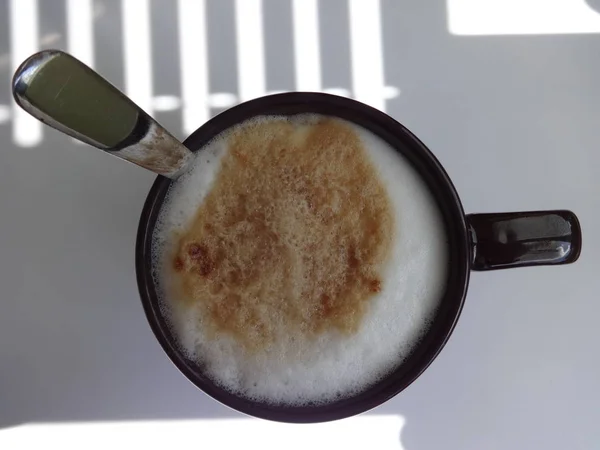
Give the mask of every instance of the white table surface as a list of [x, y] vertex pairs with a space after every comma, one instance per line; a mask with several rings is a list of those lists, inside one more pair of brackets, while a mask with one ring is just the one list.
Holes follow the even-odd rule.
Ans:
[[[545, 2], [526, 0], [516, 3], [487, 0], [492, 12], [485, 15], [468, 0], [382, 0], [380, 21], [383, 46], [383, 75], [390, 98], [383, 101], [376, 74], [377, 52], [361, 50], [362, 41], [376, 46], [378, 26], [361, 0], [319, 0], [321, 71], [294, 68], [292, 0], [263, 0], [266, 77], [251, 63], [239, 79], [237, 58], [244, 59], [235, 37], [235, 1], [207, 0], [208, 56], [198, 64], [208, 68], [210, 93], [222, 92], [221, 101], [267, 91], [296, 89], [295, 74], [321, 75], [322, 89], [347, 89], [351, 95], [377, 103], [419, 136], [438, 157], [452, 178], [468, 213], [563, 208], [577, 212], [583, 226], [584, 246], [580, 260], [574, 265], [473, 274], [464, 312], [447, 346], [431, 366], [411, 387], [384, 405], [356, 419], [317, 426], [285, 426], [247, 418], [216, 403], [191, 385], [169, 361], [149, 330], [138, 296], [134, 270], [134, 244], [139, 214], [154, 176], [46, 128], [37, 143], [34, 124], [25, 136], [15, 137], [17, 117], [12, 109], [8, 84], [18, 53], [39, 47], [79, 48], [85, 58], [87, 24], [68, 26], [68, 14], [84, 14], [88, 2], [93, 8], [94, 67], [122, 89], [136, 70], [123, 63], [124, 43], [132, 37], [122, 31], [123, 23], [136, 24], [139, 41], [130, 53], [143, 70], [147, 54], [153, 78], [143, 77], [136, 86], [140, 101], [152, 105], [144, 91], [174, 105], [174, 110], [155, 112], [155, 117], [179, 137], [186, 136], [182, 124], [180, 66], [176, 2], [124, 0], [135, 3], [141, 16], [127, 23], [119, 0], [0, 0], [0, 448], [27, 448], [33, 443], [60, 442], [75, 449], [81, 439], [118, 447], [130, 438], [150, 449], [187, 436], [198, 444], [217, 443], [230, 447], [260, 443], [262, 448], [280, 448], [283, 438], [289, 448], [338, 442], [349, 448], [365, 448], [368, 442], [389, 449], [600, 449], [600, 327], [600, 276], [597, 259], [600, 254], [600, 150], [600, 18], [597, 1]], [[245, 14], [246, 45], [251, 47], [257, 36], [251, 14]], [[13, 8], [22, 2], [28, 9], [38, 3], [39, 23], [35, 28], [33, 8], [21, 17]], [[151, 45], [144, 37], [144, 3], [150, 6]], [[348, 23], [353, 16], [364, 33], [353, 38]], [[298, 8], [310, 18], [310, 0]], [[350, 54], [373, 59], [351, 63]], [[310, 48], [310, 29], [303, 35]], [[249, 11], [261, 2], [251, 0]]]

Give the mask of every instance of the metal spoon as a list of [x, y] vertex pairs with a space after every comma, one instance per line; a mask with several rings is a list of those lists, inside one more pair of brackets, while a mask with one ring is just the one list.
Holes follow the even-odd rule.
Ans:
[[59, 50], [48, 50], [34, 54], [21, 64], [14, 76], [12, 84], [13, 95], [17, 104], [33, 116], [50, 126], [86, 143], [161, 175], [175, 178], [183, 172], [193, 156], [191, 152], [130, 99], [90, 68], [72, 56]]

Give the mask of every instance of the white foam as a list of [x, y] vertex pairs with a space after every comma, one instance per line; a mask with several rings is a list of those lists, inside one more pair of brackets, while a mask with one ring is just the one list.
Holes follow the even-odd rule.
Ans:
[[[177, 306], [182, 303], [164, 297], [164, 292], [169, 291], [169, 271], [163, 262], [174, 244], [173, 232], [185, 229], [210, 188], [219, 168], [220, 161], [227, 149], [227, 134], [221, 135], [199, 151], [192, 169], [174, 183], [167, 196], [154, 233], [153, 253], [157, 291], [161, 293], [164, 311], [169, 317], [186, 355], [199, 361], [208, 375], [224, 388], [249, 399], [295, 405], [326, 402], [358, 393], [384, 376], [399, 365], [410, 353], [432, 321], [444, 288], [448, 261], [445, 235], [440, 212], [424, 183], [409, 163], [384, 141], [361, 127], [349, 123], [360, 136], [389, 193], [394, 208], [396, 231], [392, 254], [383, 279], [382, 291], [374, 297], [357, 333], [349, 336], [334, 332], [322, 334], [315, 340], [298, 342], [288, 340], [266, 352], [250, 355], [231, 338], [209, 339], [203, 332], [203, 318], [198, 311]], [[301, 116], [295, 119], [304, 123], [316, 117]], [[291, 120], [283, 118], [264, 117], [259, 120]]]

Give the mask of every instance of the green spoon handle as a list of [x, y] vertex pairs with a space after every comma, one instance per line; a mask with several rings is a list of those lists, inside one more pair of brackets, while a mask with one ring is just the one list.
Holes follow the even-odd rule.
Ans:
[[23, 62], [14, 75], [12, 86], [16, 103], [26, 111], [44, 123], [77, 139], [161, 175], [175, 178], [183, 172], [193, 158], [192, 152], [121, 92], [90, 68], [72, 56], [59, 50], [46, 50], [33, 55]]

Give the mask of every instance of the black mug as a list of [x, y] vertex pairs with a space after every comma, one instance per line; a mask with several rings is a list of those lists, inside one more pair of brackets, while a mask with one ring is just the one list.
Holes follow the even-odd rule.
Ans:
[[383, 112], [351, 99], [318, 93], [286, 93], [259, 98], [236, 106], [218, 115], [199, 128], [183, 142], [193, 152], [200, 150], [213, 138], [225, 130], [252, 117], [266, 115], [288, 116], [309, 113], [337, 117], [358, 125], [377, 135], [404, 156], [422, 178], [433, 196], [442, 215], [448, 242], [449, 267], [441, 305], [429, 330], [410, 355], [391, 373], [359, 394], [328, 403], [311, 406], [286, 406], [252, 401], [235, 395], [218, 386], [204, 374], [198, 364], [183, 354], [161, 310], [152, 274], [152, 236], [161, 207], [172, 182], [169, 178], [158, 176], [147, 197], [140, 220], [136, 245], [136, 269], [138, 286], [145, 313], [153, 332], [170, 359], [188, 379], [214, 399], [242, 413], [261, 418], [286, 422], [321, 422], [344, 418], [367, 411], [385, 402], [406, 388], [429, 366], [447, 342], [458, 320], [465, 300], [471, 270], [491, 270], [523, 266], [568, 264], [578, 260], [581, 248], [581, 229], [577, 218], [572, 212], [564, 210], [491, 214], [465, 214], [458, 195], [448, 175], [433, 154], [406, 128]]

